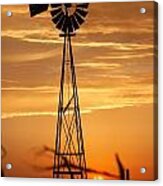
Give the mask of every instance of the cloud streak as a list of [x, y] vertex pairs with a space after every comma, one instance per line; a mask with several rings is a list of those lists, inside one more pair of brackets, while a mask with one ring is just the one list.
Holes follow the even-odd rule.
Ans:
[[[143, 84], [141, 87], [136, 85], [129, 86], [122, 87], [116, 88], [79, 88], [79, 92], [81, 111], [82, 114], [89, 114], [95, 111], [100, 110], [116, 109], [119, 108], [135, 106], [139, 106], [142, 104], [150, 104], [154, 101], [152, 99], [153, 95], [152, 92], [154, 88], [150, 85], [144, 87]], [[23, 117], [56, 116], [57, 114], [57, 110], [53, 111], [44, 111], [42, 110], [48, 109], [57, 108], [56, 102], [54, 105], [50, 104], [57, 100], [58, 88], [51, 86], [47, 87], [43, 86], [44, 87], [11, 87], [2, 89], [2, 96], [4, 91], [10, 92], [14, 92], [9, 94], [8, 94], [7, 98], [8, 102], [4, 101], [7, 99], [3, 96], [3, 107], [5, 104], [5, 108], [10, 108], [8, 109], [2, 110], [2, 119], [6, 119], [19, 117]], [[12, 110], [8, 101], [13, 99], [12, 106]], [[49, 93], [54, 96], [48, 98]], [[36, 95], [32, 93], [33, 91], [39, 94]], [[44, 102], [42, 103], [38, 100], [41, 100], [44, 99]], [[39, 92], [41, 92], [45, 95], [40, 95]], [[35, 102], [35, 105], [29, 104]], [[23, 110], [20, 112], [15, 110]], [[42, 111], [38, 111], [40, 108]], [[24, 100], [27, 99], [27, 101]], [[16, 104], [19, 103], [19, 105]], [[97, 98], [99, 99], [94, 99]]]
[[[56, 44], [62, 44], [63, 42], [63, 40], [57, 36], [59, 35], [53, 32], [55, 31], [51, 30], [47, 30], [47, 28], [42, 28], [44, 29], [32, 30], [8, 30], [2, 31], [2, 37], [8, 37], [16, 39], [20, 39], [20, 40], [33, 43], [37, 43]], [[86, 42], [75, 42], [74, 41], [73, 46], [84, 47], [95, 47], [93, 48], [100, 47], [108, 47], [124, 51], [129, 51], [147, 49], [152, 49], [153, 47], [153, 45], [152, 44], [134, 43], [128, 43], [122, 42], [124, 43], [118, 42], [103, 42], [97, 41], [95, 42], [87, 40]], [[109, 38], [109, 35], [108, 36]]]
[[[2, 113], [1, 117], [3, 120], [6, 119], [20, 118], [23, 117], [55, 117], [59, 114], [57, 112], [47, 111], [38, 112], [32, 111], [34, 112], [14, 112], [6, 113]], [[86, 114], [91, 113], [91, 110], [83, 110], [82, 109], [81, 114]], [[72, 114], [71, 112], [70, 114]]]

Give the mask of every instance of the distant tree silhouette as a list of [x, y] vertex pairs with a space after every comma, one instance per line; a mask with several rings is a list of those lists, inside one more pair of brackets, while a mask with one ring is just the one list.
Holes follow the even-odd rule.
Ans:
[[3, 168], [3, 159], [6, 157], [7, 153], [6, 149], [2, 146], [1, 147], [1, 161], [2, 159], [1, 164], [1, 177], [5, 177], [4, 171]]
[[118, 154], [115, 154], [116, 159], [118, 167], [119, 173], [119, 179], [122, 180], [129, 180], [130, 178], [130, 174], [129, 176], [130, 172], [129, 174], [129, 169], [125, 169], [120, 159]]
[[[107, 171], [101, 171], [91, 168], [86, 167], [86, 172], [89, 173], [99, 174], [103, 176], [116, 179], [125, 180], [129, 180], [130, 178], [130, 174], [129, 169], [125, 169], [125, 168], [122, 163], [120, 159], [118, 154], [115, 154], [115, 156], [119, 173], [119, 175], [112, 173], [111, 173]], [[59, 166], [67, 168], [72, 174], [71, 175], [71, 179], [73, 179], [73, 173], [72, 169], [78, 169], [80, 168], [76, 165], [69, 162], [66, 157], [63, 157], [62, 165]], [[37, 152], [36, 153], [37, 156], [45, 153], [46, 152], [50, 152], [54, 154], [54, 149], [51, 148], [45, 145], [44, 145], [42, 149]], [[40, 171], [54, 170], [53, 169], [53, 165], [45, 167], [35, 166], [37, 165], [32, 165], [32, 167]]]

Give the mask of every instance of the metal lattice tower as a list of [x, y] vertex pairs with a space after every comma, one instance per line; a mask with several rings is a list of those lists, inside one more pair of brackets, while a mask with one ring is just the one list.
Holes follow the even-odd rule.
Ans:
[[[78, 95], [76, 78], [75, 65], [72, 48], [71, 41], [72, 36], [75, 36], [75, 30], [79, 29], [80, 25], [85, 21], [85, 18], [88, 12], [88, 3], [74, 4], [69, 3], [67, 4], [51, 4], [52, 11], [51, 9], [52, 20], [54, 24], [55, 22], [57, 28], [63, 32], [59, 35], [64, 38], [63, 49], [63, 54], [61, 71], [60, 88], [59, 97], [58, 112], [58, 116], [56, 129], [55, 150], [54, 160], [53, 175], [54, 178], [87, 178], [86, 167], [86, 162], [84, 146], [84, 141], [82, 131], [81, 118]], [[35, 5], [30, 5], [31, 17], [39, 13], [48, 9], [48, 5]]]
[[86, 167], [84, 147], [84, 142], [82, 133], [81, 120], [79, 104], [77, 88], [75, 69], [73, 56], [71, 42], [71, 34], [64, 34], [64, 39], [63, 56], [61, 76], [60, 89], [59, 97], [58, 116], [57, 126], [56, 139], [55, 147], [54, 168], [53, 173], [54, 177], [60, 178], [64, 177], [77, 178], [86, 178], [86, 173], [85, 171]]

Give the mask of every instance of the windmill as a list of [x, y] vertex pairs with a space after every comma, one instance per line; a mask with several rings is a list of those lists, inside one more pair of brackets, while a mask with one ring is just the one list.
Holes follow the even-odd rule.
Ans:
[[[81, 121], [81, 116], [80, 111], [78, 94], [74, 59], [73, 54], [71, 39], [75, 35], [75, 31], [80, 28], [81, 24], [83, 24], [88, 13], [88, 3], [84, 3], [76, 4], [68, 3], [66, 4], [50, 4], [52, 5], [45, 4], [37, 5], [39, 4], [30, 5], [30, 13], [31, 17], [36, 16], [36, 15], [48, 10], [49, 6], [51, 7], [50, 13], [51, 13], [53, 23], [55, 24], [57, 29], [61, 31], [60, 37], [63, 37], [63, 54], [61, 71], [60, 88], [59, 96], [58, 113], [57, 125], [56, 129], [55, 148], [54, 158], [53, 175], [54, 178], [80, 178], [87, 179], [86, 166], [86, 162], [84, 146], [84, 142]], [[61, 166], [65, 163], [65, 159], [68, 166]], [[73, 167], [70, 165], [76, 165]]]

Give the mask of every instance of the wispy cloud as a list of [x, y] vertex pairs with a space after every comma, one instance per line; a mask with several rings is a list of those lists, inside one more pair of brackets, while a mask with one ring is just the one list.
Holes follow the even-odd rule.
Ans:
[[[18, 84], [20, 82], [13, 80], [7, 79], [3, 79], [0, 81], [7, 83], [11, 83]], [[2, 88], [1, 89], [2, 91]]]
[[[2, 37], [9, 37], [17, 39], [22, 39], [20, 40], [33, 43], [37, 43], [56, 44], [61, 44], [63, 43], [62, 39], [57, 36], [59, 35], [54, 35], [53, 30], [48, 30], [45, 28], [41, 30], [18, 30], [12, 31], [14, 30], [8, 30], [2, 31]], [[77, 42], [73, 42], [73, 46], [84, 47], [94, 47], [92, 48], [101, 47], [107, 47], [118, 50], [127, 51], [139, 50], [148, 49], [152, 49], [154, 45], [150, 44], [145, 44], [139, 43], [141, 44], [135, 43], [128, 43], [122, 42], [124, 43], [118, 42], [105, 42], [95, 41], [97, 42], [90, 41], [86, 40], [88, 41]]]
[[4, 119], [10, 119], [18, 117], [32, 117], [47, 116], [55, 116], [58, 114], [55, 112], [13, 112], [9, 113], [2, 113], [2, 114], [1, 118]]
[[[50, 116], [54, 117], [55, 115], [55, 117], [59, 114], [56, 112], [48, 111], [38, 112], [34, 111], [32, 112], [14, 112], [6, 113], [2, 113], [1, 118], [4, 119], [10, 119], [24, 117], [42, 117], [47, 116], [52, 117]], [[87, 110], [89, 109], [85, 110], [83, 110], [82, 109], [81, 114], [87, 114], [91, 112], [91, 110]], [[68, 113], [71, 114], [73, 113]]]
[[113, 69], [117, 68], [121, 66], [121, 64], [115, 63], [106, 63], [102, 62], [100, 63], [90, 62], [87, 62], [83, 63], [79, 63], [75, 66], [80, 67], [84, 67], [88, 68], [88, 67], [92, 68], [103, 69]]
[[143, 54], [131, 54], [125, 55], [127, 54], [121, 55], [116, 55], [102, 56], [97, 56], [96, 59], [104, 60], [105, 58], [105, 60], [108, 59], [133, 59], [142, 58], [154, 56], [153, 55], [152, 51], [151, 53], [146, 52], [148, 53], [143, 52], [145, 53]]
[[4, 61], [8, 62], [8, 63], [12, 62], [14, 63], [25, 62], [29, 61], [27, 62], [39, 62], [41, 60], [45, 60], [49, 59], [53, 57], [54, 58], [57, 54], [56, 49], [54, 54], [54, 50], [48, 50], [50, 51], [41, 52], [41, 54], [40, 56], [40, 52], [28, 52], [24, 53], [24, 52], [17, 54], [12, 54], [12, 58], [8, 55], [7, 55], [3, 57]]
[[58, 92], [59, 89], [57, 87], [49, 86], [45, 86], [31, 87], [22, 87], [16, 86], [18, 87], [2, 87], [1, 90], [4, 91], [38, 91], [38, 92], [42, 91], [46, 91], [53, 92], [53, 93]]
[[[139, 86], [135, 85], [113, 88], [80, 88], [79, 93], [81, 109], [81, 114], [88, 114], [94, 111], [99, 110], [113, 109], [126, 107], [133, 106], [138, 106], [144, 104], [149, 104], [153, 102], [153, 85], [143, 85]], [[36, 111], [39, 109], [44, 110], [49, 108], [50, 109], [54, 108], [57, 109], [57, 103], [51, 104], [58, 98], [54, 94], [54, 89], [57, 93], [59, 89], [52, 87], [46, 87], [20, 87], [16, 88], [16, 87], [2, 89], [2, 94], [4, 90], [9, 91], [16, 91], [16, 94], [8, 94], [7, 99], [9, 102], [4, 101], [6, 100], [5, 95], [3, 97], [3, 106], [6, 105], [5, 108], [9, 108], [7, 110], [2, 108], [2, 119], [12, 118], [19, 117], [24, 117], [47, 116], [57, 116], [57, 110], [51, 111]], [[37, 101], [35, 96], [32, 93], [33, 91], [40, 92], [40, 91], [44, 93], [44, 95], [37, 94]], [[9, 100], [13, 100], [12, 107], [10, 105]], [[21, 93], [19, 97], [19, 91], [23, 92], [23, 98]], [[20, 109], [24, 110], [20, 112], [15, 111]], [[53, 96], [48, 97], [49, 92]], [[44, 99], [43, 103], [38, 100]], [[29, 104], [35, 102], [35, 105]], [[29, 93], [27, 93], [30, 92], [30, 96]], [[19, 105], [16, 104], [19, 103]]]

